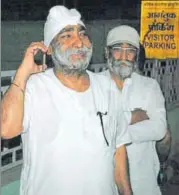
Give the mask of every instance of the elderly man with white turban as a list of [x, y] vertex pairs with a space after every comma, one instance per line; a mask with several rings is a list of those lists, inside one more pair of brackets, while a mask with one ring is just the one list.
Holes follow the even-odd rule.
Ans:
[[[125, 144], [130, 143], [130, 136], [126, 130], [128, 121], [124, 119], [120, 97], [115, 83], [110, 79], [104, 76], [95, 74], [86, 70], [92, 54], [92, 45], [86, 33], [85, 26], [81, 20], [80, 14], [74, 9], [69, 10], [63, 6], [54, 6], [50, 11], [45, 24], [44, 33], [44, 42], [33, 42], [27, 49], [22, 63], [18, 69], [12, 84], [3, 98], [2, 107], [2, 136], [6, 138], [13, 137], [21, 133], [23, 144], [23, 163], [20, 192], [21, 195], [117, 195], [117, 190], [114, 178], [114, 154], [117, 152], [120, 157], [120, 166], [118, 166], [119, 173], [121, 177], [120, 187], [122, 195], [130, 195], [131, 191], [127, 175], [126, 162]], [[34, 62], [34, 57], [39, 50], [45, 53], [51, 54], [54, 65], [54, 69], [46, 69], [45, 65], [37, 66]]]
[[[132, 189], [134, 195], [161, 195], [159, 187], [157, 183], [157, 177], [159, 170], [159, 162], [155, 146], [157, 140], [161, 140], [166, 134], [166, 113], [164, 99], [158, 83], [154, 79], [143, 76], [138, 73], [138, 58], [140, 45], [139, 44], [139, 33], [133, 28], [126, 25], [122, 25], [114, 28], [107, 34], [107, 42], [106, 53], [108, 70], [102, 73], [115, 81], [122, 96], [123, 108], [126, 117], [129, 122], [128, 131], [132, 139], [132, 143], [126, 147], [129, 161], [129, 172]], [[116, 182], [118, 182], [120, 178], [116, 172]], [[120, 161], [116, 155], [116, 163]]]

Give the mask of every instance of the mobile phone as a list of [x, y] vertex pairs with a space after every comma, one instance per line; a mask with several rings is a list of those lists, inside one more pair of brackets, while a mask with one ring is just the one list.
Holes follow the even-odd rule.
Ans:
[[43, 57], [42, 62], [43, 65], [46, 65], [46, 53], [43, 53]]
[[36, 55], [34, 61], [35, 59], [35, 63], [38, 65], [45, 65], [46, 63], [46, 53], [44, 53], [41, 51], [39, 51]]

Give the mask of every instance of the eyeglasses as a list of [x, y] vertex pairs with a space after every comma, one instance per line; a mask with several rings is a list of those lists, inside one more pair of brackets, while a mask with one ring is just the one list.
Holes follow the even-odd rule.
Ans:
[[127, 58], [128, 57], [135, 57], [137, 53], [137, 49], [130, 47], [125, 48], [123, 47], [118, 46], [114, 46], [110, 48], [114, 54], [114, 52], [120, 53], [119, 54], [121, 58], [123, 54], [124, 51], [125, 53]]

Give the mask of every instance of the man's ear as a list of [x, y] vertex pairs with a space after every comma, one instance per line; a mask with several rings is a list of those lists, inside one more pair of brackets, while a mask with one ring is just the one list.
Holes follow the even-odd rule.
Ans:
[[104, 51], [105, 49], [105, 59], [108, 59], [109, 57], [109, 48], [107, 47], [105, 47]]
[[50, 55], [52, 54], [52, 49], [51, 44], [48, 48], [47, 54]]

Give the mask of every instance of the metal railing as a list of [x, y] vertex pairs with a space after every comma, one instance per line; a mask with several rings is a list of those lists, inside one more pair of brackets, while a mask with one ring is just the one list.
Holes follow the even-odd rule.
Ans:
[[163, 92], [166, 102], [167, 107], [169, 107], [172, 105], [174, 105], [179, 102], [179, 59], [169, 59], [167, 60], [146, 60], [144, 67], [143, 74], [146, 76], [148, 76], [156, 79], [160, 85], [161, 89]]
[[12, 168], [22, 164], [23, 160], [22, 159], [22, 146], [20, 143], [20, 145], [11, 149], [5, 149], [1, 154], [1, 172], [5, 171]]
[[[13, 78], [13, 76], [14, 76], [16, 71], [14, 70], [10, 71], [2, 71], [1, 73], [1, 77], [3, 81], [3, 78], [7, 79], [10, 84]], [[1, 93], [4, 94], [8, 88], [9, 86], [10, 85], [5, 85], [7, 84], [3, 85], [1, 83]]]
[[[16, 147], [12, 147], [14, 146], [9, 142], [12, 142], [17, 139], [19, 140], [18, 137], [17, 137], [10, 140], [1, 139], [1, 172], [5, 171], [12, 168], [22, 164], [22, 146], [20, 141], [16, 142]], [[16, 71], [14, 70], [12, 71], [2, 71], [1, 74], [1, 97], [2, 97], [8, 88], [14, 76]], [[12, 146], [8, 146], [11, 145], [12, 145]]]
[[[167, 106], [172, 105], [176, 105], [179, 101], [179, 59], [169, 59], [167, 60], [146, 60], [145, 65], [144, 63], [143, 75], [151, 77], [156, 79], [159, 83], [164, 94], [166, 101]], [[20, 143], [17, 147], [11, 149], [5, 148], [2, 150], [1, 157], [1, 164], [4, 157], [5, 156], [9, 155], [11, 157], [7, 157], [9, 158], [8, 163], [2, 166], [2, 171], [4, 171], [11, 168], [16, 166], [22, 163], [22, 147]], [[91, 65], [90, 65], [89, 69], [94, 72], [100, 72], [106, 69], [105, 64], [93, 64]], [[15, 71], [2, 71], [1, 76], [2, 74], [2, 79], [7, 77], [11, 80], [15, 73]], [[8, 87], [9, 86], [2, 86], [1, 91], [2, 95], [4, 94]]]

